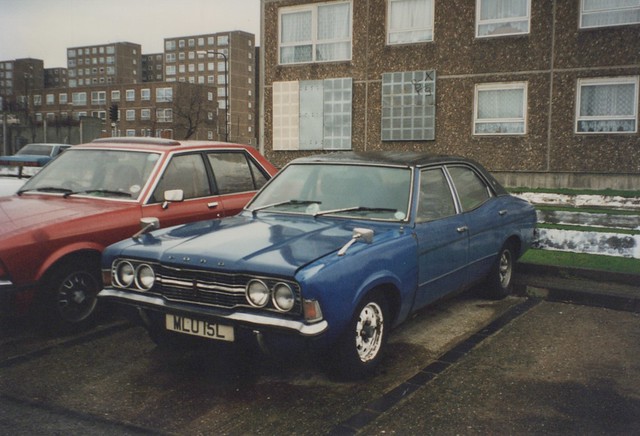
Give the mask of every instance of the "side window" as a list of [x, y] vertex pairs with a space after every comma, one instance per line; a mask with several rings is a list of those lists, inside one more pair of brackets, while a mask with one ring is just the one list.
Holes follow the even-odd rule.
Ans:
[[463, 211], [471, 210], [477, 207], [486, 201], [492, 196], [491, 192], [484, 181], [470, 168], [460, 166], [458, 167], [448, 167], [448, 170], [457, 191]]
[[200, 154], [190, 154], [184, 155], [174, 156], [167, 167], [154, 193], [153, 198], [153, 202], [161, 202], [164, 198], [164, 192], [168, 190], [178, 189], [182, 189], [184, 193], [184, 199], [203, 197], [211, 195], [209, 183], [205, 166], [202, 158]]
[[421, 171], [419, 201], [417, 213], [417, 220], [422, 222], [435, 220], [449, 216], [454, 215], [456, 212], [450, 188], [444, 175], [441, 169], [430, 169]]
[[239, 192], [253, 191], [260, 188], [266, 183], [267, 179], [254, 163], [247, 159], [245, 153], [241, 152], [220, 152], [207, 154], [209, 161], [213, 170], [219, 194], [227, 194]]

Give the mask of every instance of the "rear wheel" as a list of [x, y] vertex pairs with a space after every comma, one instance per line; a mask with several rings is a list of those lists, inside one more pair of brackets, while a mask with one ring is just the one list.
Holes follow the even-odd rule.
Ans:
[[365, 298], [358, 307], [343, 336], [338, 343], [335, 350], [337, 355], [332, 365], [335, 371], [340, 375], [349, 379], [359, 379], [372, 375], [380, 362], [386, 345], [390, 320], [387, 301], [381, 294], [374, 294]]
[[499, 255], [491, 271], [486, 284], [486, 296], [493, 299], [500, 299], [504, 298], [512, 293], [512, 282], [515, 260], [515, 246], [511, 243], [505, 243], [501, 250]]

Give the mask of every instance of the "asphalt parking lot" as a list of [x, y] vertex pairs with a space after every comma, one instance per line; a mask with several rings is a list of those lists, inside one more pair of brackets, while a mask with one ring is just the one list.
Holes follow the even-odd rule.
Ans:
[[[496, 303], [463, 296], [440, 303], [392, 334], [388, 355], [375, 379], [354, 383], [343, 383], [332, 380], [310, 363], [264, 360], [239, 366], [213, 358], [207, 363], [187, 355], [167, 356], [157, 351], [139, 328], [116, 324], [85, 336], [41, 345], [38, 340], [6, 342], [3, 350], [21, 346], [21, 354], [0, 364], [0, 434], [353, 434], [640, 434], [640, 328], [640, 289], [626, 285], [627, 295], [611, 283], [559, 279], [545, 282], [544, 277], [521, 275], [535, 296], [517, 296]], [[570, 294], [579, 301], [554, 301], [567, 297], [568, 282], [574, 284]], [[617, 305], [610, 304], [614, 290], [618, 293]]]

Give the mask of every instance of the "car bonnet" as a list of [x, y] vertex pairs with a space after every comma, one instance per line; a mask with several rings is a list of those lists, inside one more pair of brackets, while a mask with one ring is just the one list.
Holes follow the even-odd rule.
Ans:
[[125, 207], [130, 207], [131, 203], [103, 201], [98, 202], [94, 200], [75, 198], [65, 198], [57, 196], [25, 195], [21, 196], [13, 195], [5, 197], [0, 197], [0, 241], [17, 234], [45, 228], [48, 226], [81, 218], [87, 218]]
[[306, 217], [297, 218], [279, 216], [251, 217], [249, 213], [230, 218], [184, 225], [154, 234], [143, 236], [138, 244], [131, 242], [119, 245], [119, 254], [124, 257], [143, 257], [166, 264], [183, 268], [211, 269], [230, 272], [250, 272], [286, 276], [293, 276], [300, 267], [338, 250], [351, 239], [354, 226], [353, 222], [345, 220], [329, 220]]

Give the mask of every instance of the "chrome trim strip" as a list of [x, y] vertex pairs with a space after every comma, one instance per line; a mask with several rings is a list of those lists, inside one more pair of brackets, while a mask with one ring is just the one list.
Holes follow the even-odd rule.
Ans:
[[191, 313], [191, 314], [217, 318], [250, 325], [276, 328], [294, 331], [304, 336], [316, 336], [324, 332], [328, 327], [327, 321], [323, 320], [317, 323], [311, 324], [307, 324], [297, 321], [282, 319], [256, 314], [252, 314], [240, 312], [235, 312], [227, 315], [214, 313], [204, 308], [194, 307], [184, 308], [179, 305], [173, 304], [162, 298], [148, 295], [140, 294], [109, 288], [105, 288], [98, 295], [98, 297], [112, 299], [125, 303], [165, 309], [173, 309], [182, 313]]

